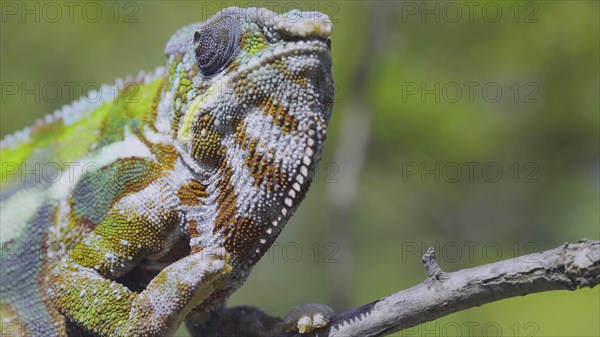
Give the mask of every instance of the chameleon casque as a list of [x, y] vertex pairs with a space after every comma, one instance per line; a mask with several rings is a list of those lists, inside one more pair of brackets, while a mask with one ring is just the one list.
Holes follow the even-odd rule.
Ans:
[[[0, 272], [0, 310], [3, 336], [171, 336], [189, 313], [205, 312], [220, 305], [244, 282], [252, 268], [272, 244], [307, 192], [321, 154], [334, 96], [330, 47], [331, 21], [324, 13], [293, 11], [280, 15], [262, 8], [225, 8], [205, 22], [185, 26], [174, 34], [166, 45], [167, 65], [128, 81], [136, 85], [120, 85], [117, 99], [108, 85], [99, 90], [103, 100], [91, 103], [83, 99], [66, 106], [29, 127], [1, 140], [2, 179], [1, 218], [2, 257]], [[323, 315], [316, 317], [313, 325], [298, 329], [307, 331], [325, 324]]]

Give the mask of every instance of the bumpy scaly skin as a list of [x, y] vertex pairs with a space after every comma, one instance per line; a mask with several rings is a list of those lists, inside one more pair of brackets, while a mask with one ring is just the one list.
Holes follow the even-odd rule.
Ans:
[[266, 252], [305, 195], [319, 159], [332, 106], [333, 87], [328, 39], [332, 26], [325, 14], [294, 11], [281, 15], [262, 9], [227, 8], [205, 22], [181, 28], [166, 46], [167, 67], [118, 83], [119, 99], [113, 100], [115, 88], [102, 87], [103, 101], [91, 103], [81, 100], [5, 139], [1, 142], [2, 170], [1, 220], [2, 250], [0, 294], [2, 333], [27, 336], [80, 335], [86, 332], [100, 336], [162, 336], [172, 334], [191, 310], [205, 311], [222, 302], [243, 283], [255, 262]]

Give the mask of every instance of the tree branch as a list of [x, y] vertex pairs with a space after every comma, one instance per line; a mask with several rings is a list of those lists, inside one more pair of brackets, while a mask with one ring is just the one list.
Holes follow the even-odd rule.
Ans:
[[[239, 317], [231, 314], [240, 308], [227, 309], [228, 313], [218, 323], [221, 327], [239, 323], [237, 331], [243, 333], [235, 335], [255, 335], [245, 333], [245, 329], [238, 328], [250, 325], [263, 332], [255, 331], [257, 335], [294, 337], [355, 336], [365, 337], [384, 336], [405, 329], [463, 310], [507, 298], [552, 290], [574, 290], [584, 287], [593, 287], [600, 282], [600, 242], [583, 239], [575, 243], [566, 243], [558, 248], [455, 272], [444, 273], [435, 260], [433, 249], [429, 249], [423, 257], [423, 263], [429, 275], [425, 281], [411, 288], [401, 291], [360, 307], [334, 315], [329, 325], [310, 334], [280, 334], [266, 327], [274, 324], [271, 317], [264, 315], [265, 321], [249, 323], [248, 317]], [[247, 314], [257, 309], [244, 307], [243, 312]], [[261, 316], [253, 313], [254, 317]]]

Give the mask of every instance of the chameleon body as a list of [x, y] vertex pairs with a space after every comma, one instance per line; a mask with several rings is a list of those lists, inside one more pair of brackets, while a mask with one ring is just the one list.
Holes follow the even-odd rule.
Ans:
[[171, 336], [190, 312], [203, 312], [223, 303], [245, 280], [253, 266], [269, 248], [307, 192], [320, 156], [333, 103], [333, 86], [329, 40], [332, 26], [328, 17], [322, 13], [293, 11], [280, 15], [261, 8], [227, 8], [206, 21], [184, 27], [174, 34], [165, 47], [167, 64], [151, 73], [117, 82], [118, 96], [114, 98], [115, 87], [106, 87], [88, 96], [103, 97], [100, 101], [81, 100], [66, 106], [28, 128], [1, 140], [2, 171], [1, 218], [2, 258], [0, 272], [0, 310], [3, 336]]

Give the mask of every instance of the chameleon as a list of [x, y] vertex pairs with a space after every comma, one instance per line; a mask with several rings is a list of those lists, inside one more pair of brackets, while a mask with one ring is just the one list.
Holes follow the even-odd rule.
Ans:
[[[320, 159], [333, 106], [334, 90], [332, 72], [331, 41], [332, 23], [326, 14], [293, 10], [280, 15], [265, 9], [229, 7], [202, 22], [185, 26], [172, 35], [165, 47], [166, 65], [119, 81], [87, 95], [102, 98], [93, 102], [85, 97], [63, 107], [22, 130], [7, 136], [0, 142], [2, 188], [0, 200], [1, 224], [0, 310], [3, 336], [171, 336], [189, 316], [219, 308], [245, 281], [252, 268], [267, 251], [306, 195]], [[305, 333], [326, 325], [332, 313], [309, 305], [304, 312], [291, 310], [299, 325], [291, 328]]]

